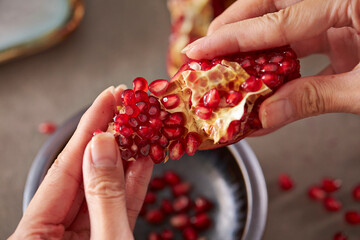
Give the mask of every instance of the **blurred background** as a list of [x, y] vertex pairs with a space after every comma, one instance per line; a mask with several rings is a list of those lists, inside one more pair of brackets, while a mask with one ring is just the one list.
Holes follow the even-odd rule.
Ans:
[[[124, 1], [109, 0], [105, 1], [85, 0], [85, 15], [78, 28], [71, 35], [67, 36], [77, 25], [77, 21], [82, 15], [81, 7], [74, 11], [77, 1], [55, 0], [34, 0], [25, 3], [21, 0], [0, 0], [0, 61], [12, 58], [20, 54], [29, 54], [33, 48], [38, 50], [54, 44], [67, 37], [59, 44], [45, 51], [0, 64], [0, 238], [4, 239], [14, 231], [22, 214], [22, 195], [28, 171], [37, 152], [48, 137], [39, 133], [37, 129], [39, 123], [48, 120], [60, 124], [77, 112], [91, 103], [101, 91], [111, 85], [128, 84], [136, 77], [141, 76], [149, 80], [160, 78], [167, 78], [166, 67], [166, 57], [170, 27], [169, 16], [165, 0], [144, 1], [140, 0]], [[353, 201], [351, 197], [351, 189], [359, 183], [360, 155], [359, 141], [360, 125], [360, 116], [348, 114], [329, 114], [322, 116], [306, 119], [285, 127], [267, 136], [247, 139], [257, 156], [265, 175], [269, 196], [269, 208], [267, 225], [264, 240], [283, 239], [331, 239], [336, 231], [343, 230], [351, 237], [360, 236], [360, 228], [344, 224], [343, 217], [344, 211], [333, 213], [326, 212], [320, 204], [311, 202], [306, 195], [309, 185], [318, 184], [324, 176], [342, 179], [342, 188], [334, 195], [342, 201], [344, 210], [351, 209], [360, 210], [360, 204]], [[311, 75], [317, 73], [328, 64], [325, 56], [313, 56], [302, 60], [302, 75]], [[295, 188], [288, 192], [282, 192], [278, 186], [278, 175], [286, 172], [295, 180]]]

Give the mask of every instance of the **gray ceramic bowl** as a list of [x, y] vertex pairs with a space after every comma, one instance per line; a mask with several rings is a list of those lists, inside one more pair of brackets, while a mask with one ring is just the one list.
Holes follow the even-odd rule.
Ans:
[[[211, 213], [214, 223], [211, 229], [204, 233], [205, 239], [222, 240], [256, 240], [261, 239], [265, 227], [267, 212], [267, 194], [265, 182], [262, 171], [255, 155], [249, 146], [245, 141], [241, 141], [229, 147], [206, 151], [200, 151], [192, 157], [185, 156], [177, 161], [168, 161], [168, 163], [161, 165], [157, 165], [154, 169], [154, 175], [159, 175], [164, 171], [170, 169], [174, 170], [179, 173], [182, 177], [193, 184], [192, 196], [205, 195], [215, 204], [215, 208]], [[24, 192], [23, 205], [24, 212], [32, 198], [49, 168], [58, 154], [63, 148], [75, 130], [78, 123], [84, 111], [81, 111], [70, 119], [62, 126], [48, 139], [40, 150], [35, 159], [28, 175]], [[150, 230], [160, 230], [160, 227], [151, 227], [143, 220], [139, 218], [134, 233], [136, 239], [145, 239], [147, 234]]]

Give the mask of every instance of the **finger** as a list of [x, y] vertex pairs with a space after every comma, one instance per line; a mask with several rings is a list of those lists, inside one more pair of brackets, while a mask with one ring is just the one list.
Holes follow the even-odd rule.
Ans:
[[114, 91], [114, 95], [116, 100], [116, 104], [117, 106], [121, 105], [122, 101], [121, 103], [121, 97], [122, 93], [126, 88], [127, 90], [127, 86], [123, 84], [120, 84], [120, 85], [116, 87]]
[[227, 8], [223, 13], [213, 20], [209, 27], [207, 35], [211, 34], [219, 28], [224, 25], [235, 22], [250, 18], [261, 16], [267, 13], [274, 12], [292, 5], [302, 0], [285, 0], [287, 1], [281, 0], [243, 0], [241, 1], [237, 1]]
[[77, 213], [77, 215], [76, 217], [71, 224], [67, 229], [70, 231], [75, 232], [81, 232], [90, 234], [90, 221], [88, 209], [87, 204], [85, 199], [84, 197], [82, 204]]
[[[93, 132], [97, 129], [106, 129], [108, 123], [112, 118], [114, 114], [115, 101], [111, 89], [107, 89], [99, 95], [92, 105], [82, 117], [77, 129], [71, 139], [52, 166], [47, 174], [27, 209], [19, 225], [30, 223], [46, 222], [47, 224], [54, 223], [52, 224], [62, 223], [66, 226], [70, 224], [72, 219], [66, 218], [70, 209], [74, 206], [80, 207], [83, 197], [77, 197], [80, 184], [82, 183], [82, 160], [85, 147], [91, 138]], [[71, 215], [71, 218], [76, 217]]]
[[83, 173], [85, 194], [90, 216], [90, 231], [93, 239], [111, 239], [115, 236], [119, 239], [133, 239], [128, 220], [126, 208], [125, 189], [124, 171], [118, 146], [113, 135], [109, 133], [102, 133], [93, 137], [85, 151], [83, 163]]
[[147, 158], [139, 159], [133, 162], [129, 162], [127, 167], [125, 180], [126, 184], [126, 200], [127, 210], [130, 226], [133, 230], [137, 218], [144, 201], [150, 179], [152, 174], [153, 166], [154, 165], [151, 159], [148, 156]]
[[[349, 5], [350, 1], [337, 0], [332, 1], [310, 0], [306, 0], [274, 13], [270, 13], [263, 16], [225, 25], [220, 28], [210, 35], [200, 39], [187, 46], [183, 51], [190, 58], [199, 59], [203, 58], [210, 59], [217, 56], [230, 54], [243, 51], [249, 51], [270, 48], [290, 44], [302, 40], [314, 38], [332, 27], [337, 27], [350, 26], [355, 27], [359, 32], [360, 26], [355, 19], [359, 11], [356, 4]], [[349, 16], [352, 12], [353, 15]]]
[[319, 75], [328, 75], [335, 74], [335, 72], [332, 66], [333, 65], [328, 65], [327, 67], [322, 70], [322, 71], [317, 74]]
[[353, 104], [360, 102], [360, 82], [358, 80], [360, 76], [360, 69], [355, 69], [354, 71], [342, 74], [334, 75], [310, 77], [297, 79], [286, 84], [281, 88], [272, 96], [263, 102], [260, 108], [259, 116], [264, 128], [276, 128], [300, 119], [325, 113], [336, 112], [344, 112], [360, 114], [360, 108], [359, 104]]

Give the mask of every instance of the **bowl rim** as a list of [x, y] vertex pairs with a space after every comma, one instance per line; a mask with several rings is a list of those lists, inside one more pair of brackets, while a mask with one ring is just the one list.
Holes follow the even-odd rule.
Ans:
[[[240, 141], [227, 147], [234, 157], [242, 173], [245, 184], [247, 199], [247, 213], [245, 226], [242, 238], [242, 240], [259, 240], [262, 238], [265, 228], [267, 218], [268, 198], [267, 190], [263, 172], [255, 154], [248, 143], [244, 140]], [[66, 143], [70, 138], [76, 129], [81, 117], [87, 108], [78, 112], [64, 123], [42, 146], [34, 159], [28, 174], [24, 189], [22, 210], [24, 215], [26, 209], [46, 174], [53, 162], [49, 159], [55, 159]]]

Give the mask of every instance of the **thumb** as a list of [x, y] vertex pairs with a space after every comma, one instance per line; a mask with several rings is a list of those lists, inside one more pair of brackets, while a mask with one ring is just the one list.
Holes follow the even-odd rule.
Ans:
[[91, 236], [94, 239], [133, 239], [128, 220], [126, 206], [124, 171], [118, 147], [113, 136], [108, 133], [101, 133], [92, 138], [85, 151], [83, 162], [83, 174], [85, 195], [89, 211]]
[[360, 69], [350, 72], [336, 75], [309, 77], [298, 79], [285, 84], [272, 96], [264, 101], [261, 105], [259, 115], [264, 128], [277, 128], [300, 119], [325, 113], [336, 112], [344, 112], [360, 114], [360, 105], [356, 103], [360, 102], [360, 82], [356, 80], [360, 78]]

